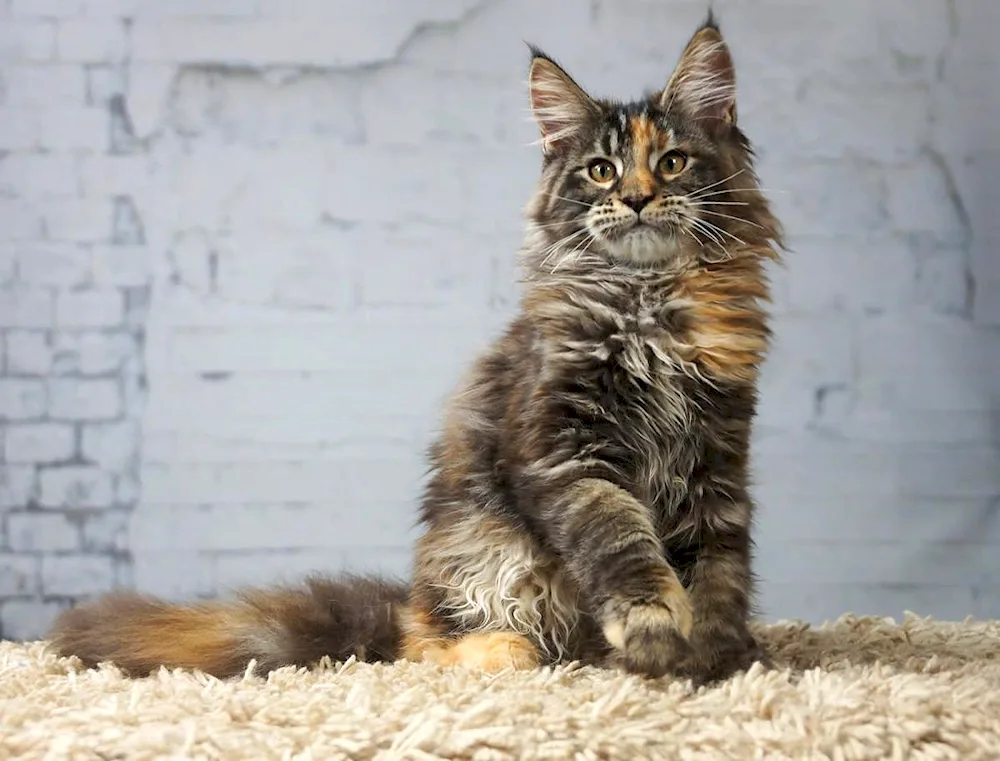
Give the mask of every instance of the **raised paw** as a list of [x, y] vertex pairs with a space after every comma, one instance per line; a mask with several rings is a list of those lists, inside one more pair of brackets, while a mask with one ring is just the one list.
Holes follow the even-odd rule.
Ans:
[[657, 602], [633, 604], [622, 608], [622, 613], [608, 617], [603, 629], [605, 637], [617, 652], [617, 660], [627, 671], [652, 677], [658, 677], [675, 670], [679, 664], [689, 660], [692, 655], [690, 645], [687, 640], [692, 628], [692, 613], [689, 599], [679, 583]]

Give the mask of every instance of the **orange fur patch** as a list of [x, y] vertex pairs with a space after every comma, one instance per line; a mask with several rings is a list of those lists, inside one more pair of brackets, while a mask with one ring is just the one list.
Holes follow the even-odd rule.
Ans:
[[688, 304], [691, 321], [683, 339], [688, 351], [687, 359], [700, 365], [712, 376], [726, 381], [755, 383], [769, 342], [769, 333], [765, 322], [766, 316], [761, 302], [768, 300], [769, 294], [761, 263], [757, 258], [747, 256], [712, 267], [704, 267], [688, 272], [680, 279], [675, 297]]
[[441, 626], [425, 611], [409, 606], [401, 612], [400, 619], [403, 632], [401, 651], [401, 658], [412, 661], [435, 660], [441, 652], [447, 651], [454, 643], [454, 639], [446, 637]]
[[647, 117], [642, 115], [631, 118], [630, 127], [633, 149], [634, 173], [626, 179], [621, 191], [623, 196], [637, 195], [643, 197], [652, 196], [656, 191], [656, 181], [649, 166], [649, 158], [652, 151], [659, 141], [660, 133], [655, 124]]
[[646, 115], [639, 115], [632, 118], [630, 124], [630, 131], [635, 144], [643, 144], [647, 145], [652, 142], [657, 130], [655, 125]]
[[148, 618], [126, 620], [121, 623], [115, 634], [127, 649], [127, 660], [152, 665], [158, 663], [175, 665], [212, 674], [232, 673], [235, 664], [240, 661], [239, 635], [254, 626], [253, 612], [242, 606], [220, 605], [206, 605], [195, 607], [169, 607], [151, 613]]
[[540, 662], [539, 652], [525, 636], [511, 632], [494, 632], [490, 633], [468, 635], [460, 639], [447, 653], [447, 662], [467, 668], [494, 673], [510, 668], [517, 670], [536, 668]]
[[541, 658], [537, 649], [525, 636], [512, 632], [493, 632], [469, 634], [456, 638], [443, 636], [440, 628], [426, 612], [410, 608], [403, 615], [403, 635], [402, 658], [413, 661], [428, 661], [441, 666], [456, 666], [493, 673], [509, 668], [520, 670], [534, 668], [540, 664]]

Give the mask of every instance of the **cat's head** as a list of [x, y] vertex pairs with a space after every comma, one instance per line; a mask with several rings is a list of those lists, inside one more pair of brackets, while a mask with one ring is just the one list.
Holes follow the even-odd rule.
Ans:
[[591, 97], [552, 58], [533, 47], [529, 79], [530, 107], [538, 126], [544, 160], [539, 188], [527, 211], [535, 265], [548, 269], [588, 258], [650, 267], [683, 259], [715, 261], [753, 250], [771, 250], [769, 241], [781, 239], [779, 228], [758, 188], [750, 144], [737, 125], [735, 74], [731, 55], [712, 14], [691, 38], [665, 88], [629, 103]]

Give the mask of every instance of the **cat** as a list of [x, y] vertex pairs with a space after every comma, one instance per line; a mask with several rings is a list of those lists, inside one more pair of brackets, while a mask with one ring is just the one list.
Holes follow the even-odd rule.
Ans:
[[421, 507], [412, 583], [374, 576], [314, 577], [299, 586], [250, 589], [235, 600], [178, 605], [124, 591], [64, 611], [49, 636], [56, 653], [77, 656], [88, 666], [109, 660], [133, 676], [162, 666], [192, 668], [223, 677], [242, 673], [253, 658], [261, 670], [357, 657], [361, 661], [417, 660], [495, 672], [576, 660], [654, 678], [669, 674], [706, 684], [771, 659], [751, 633], [753, 585], [751, 529], [754, 507], [748, 488], [748, 449], [756, 410], [758, 373], [768, 347], [766, 264], [784, 248], [781, 229], [758, 185], [751, 144], [738, 125], [733, 57], [711, 12], [687, 44], [665, 88], [628, 103], [589, 96], [552, 57], [531, 46], [529, 101], [539, 133], [541, 172], [537, 190], [525, 209], [526, 229], [520, 258], [526, 276], [519, 311], [493, 345], [477, 358], [444, 410], [442, 432], [429, 451], [430, 472]]

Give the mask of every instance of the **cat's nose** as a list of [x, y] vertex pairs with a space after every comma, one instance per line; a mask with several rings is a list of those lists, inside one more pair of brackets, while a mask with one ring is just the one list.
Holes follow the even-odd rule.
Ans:
[[628, 196], [621, 198], [622, 203], [634, 210], [638, 214], [649, 202], [653, 200], [654, 196]]

